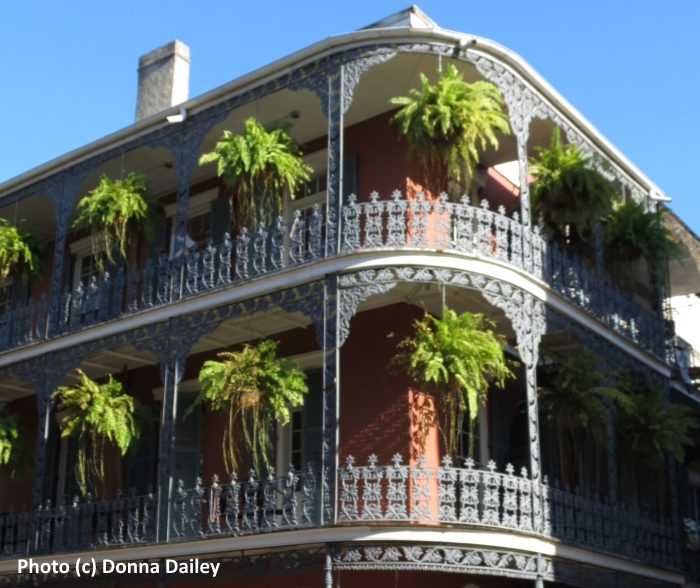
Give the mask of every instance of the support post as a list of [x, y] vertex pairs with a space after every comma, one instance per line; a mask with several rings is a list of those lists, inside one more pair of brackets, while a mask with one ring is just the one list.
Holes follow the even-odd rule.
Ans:
[[338, 298], [337, 275], [331, 275], [326, 278], [324, 286], [323, 314], [323, 351], [324, 361], [323, 382], [324, 396], [323, 443], [321, 477], [321, 484], [322, 506], [320, 516], [321, 524], [331, 524], [335, 523], [337, 496], [336, 497], [338, 453], [339, 382], [338, 361], [338, 331], [337, 326]]
[[340, 232], [339, 228], [340, 208], [340, 200], [342, 196], [342, 138], [343, 116], [343, 75], [344, 69], [342, 65], [340, 71], [328, 74], [328, 152], [326, 222], [326, 241], [325, 252], [326, 256], [335, 254], [339, 249]]
[[537, 555], [537, 576], [535, 582], [535, 588], [544, 588], [544, 583], [542, 567], [542, 557], [539, 552]]
[[[184, 139], [185, 129], [183, 128], [180, 142], [177, 146], [171, 149], [174, 159], [174, 166], [178, 179], [177, 203], [175, 219], [174, 236], [171, 253], [173, 261], [171, 280], [171, 300], [177, 300], [182, 297], [184, 285], [184, 274], [186, 250], [188, 209], [189, 197], [189, 182], [191, 171], [194, 165], [191, 154], [186, 153], [184, 146]], [[188, 125], [186, 120], [183, 125]]]
[[174, 454], [173, 449], [176, 431], [177, 407], [178, 386], [181, 379], [184, 366], [184, 361], [174, 349], [176, 341], [179, 335], [179, 317], [170, 318], [168, 338], [168, 352], [166, 361], [161, 364], [161, 376], [164, 386], [163, 404], [162, 408], [159, 452], [160, 458], [159, 466], [158, 485], [156, 542], [168, 541], [170, 537], [170, 524], [171, 506], [173, 491], [173, 482], [172, 475]]
[[510, 124], [516, 139], [520, 185], [519, 190], [520, 198], [520, 214], [523, 227], [522, 236], [522, 246], [525, 271], [532, 272], [534, 268], [531, 235], [531, 212], [528, 177], [528, 159], [527, 146], [529, 135], [530, 114], [515, 110], [510, 117]]
[[332, 557], [331, 544], [327, 542], [326, 547], [324, 570], [325, 574], [325, 588], [333, 588], [332, 573]]

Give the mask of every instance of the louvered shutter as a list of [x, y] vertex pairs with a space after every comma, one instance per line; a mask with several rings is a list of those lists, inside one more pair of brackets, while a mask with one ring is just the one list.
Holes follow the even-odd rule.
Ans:
[[167, 226], [169, 219], [159, 224], [155, 232], [154, 237], [148, 244], [148, 257], [156, 266], [158, 261], [159, 256], [165, 252], [166, 246], [166, 238]]
[[157, 431], [151, 430], [144, 430], [135, 449], [132, 453], [131, 459], [129, 480], [130, 488], [135, 488], [138, 495], [144, 495], [147, 491], [149, 485], [154, 485], [156, 450], [157, 444], [156, 437]]
[[491, 415], [492, 429], [492, 455], [499, 471], [503, 471], [505, 464], [505, 460], [508, 452], [509, 440], [508, 396], [505, 390], [493, 386], [490, 390], [490, 397], [492, 405]]
[[322, 458], [323, 436], [323, 373], [322, 368], [306, 370], [308, 391], [306, 395], [302, 411], [303, 429], [304, 433], [302, 445], [302, 463], [303, 471], [306, 471], [308, 462], [312, 464], [316, 473], [320, 472]]
[[177, 401], [177, 417], [175, 427], [174, 460], [172, 477], [175, 485], [182, 479], [186, 488], [192, 488], [200, 472], [201, 436], [202, 413], [201, 406], [197, 406], [183, 421], [183, 416], [196, 399], [197, 393], [179, 393]]
[[230, 206], [228, 198], [219, 198], [211, 202], [211, 233], [210, 233], [212, 241], [215, 246], [223, 243], [225, 233], [231, 234], [231, 225]]

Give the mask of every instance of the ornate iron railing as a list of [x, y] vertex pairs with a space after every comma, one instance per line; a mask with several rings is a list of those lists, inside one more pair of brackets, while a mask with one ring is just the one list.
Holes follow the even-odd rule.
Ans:
[[[539, 230], [525, 231], [516, 213], [509, 217], [501, 206], [495, 213], [484, 200], [480, 207], [471, 206], [465, 196], [459, 203], [450, 202], [444, 193], [437, 201], [426, 200], [420, 193], [415, 200], [407, 200], [397, 191], [387, 200], [381, 200], [375, 191], [368, 202], [358, 203], [354, 195], [342, 209], [340, 253], [381, 248], [409, 248], [447, 250], [470, 256], [492, 259], [526, 271], [545, 282], [555, 291], [630, 340], [661, 357], [665, 357], [665, 325], [662, 317], [642, 307], [600, 275], [588, 269], [584, 261], [571, 255], [558, 245], [548, 243]], [[297, 211], [292, 222], [284, 223], [281, 217], [269, 229], [261, 226], [252, 236], [245, 228], [234, 242], [227, 236], [222, 244], [187, 254], [184, 260], [170, 260], [164, 255], [155, 263], [151, 260], [140, 270], [134, 266], [126, 275], [121, 268], [115, 274], [60, 296], [59, 315], [51, 325], [47, 312], [49, 305], [45, 297], [0, 317], [0, 351], [172, 302], [242, 280], [323, 258], [325, 254], [325, 229], [321, 207], [316, 205], [311, 217], [305, 218]]]
[[526, 271], [546, 283], [554, 290], [625, 337], [661, 357], [665, 357], [665, 325], [662, 317], [642, 307], [626, 294], [595, 272], [589, 270], [582, 259], [570, 255], [557, 244], [548, 242], [537, 226], [532, 232], [524, 231], [517, 212], [508, 217], [502, 205], [496, 212], [490, 210], [487, 200], [482, 200], [480, 207], [471, 206], [465, 195], [459, 203], [449, 202], [446, 194], [442, 194], [438, 200], [428, 201], [419, 193], [415, 200], [404, 200], [400, 192], [395, 191], [389, 200], [381, 200], [375, 191], [368, 202], [358, 203], [354, 196], [349, 196], [349, 203], [343, 207], [343, 242], [340, 251], [350, 251], [391, 247], [449, 250], [475, 257], [493, 259]]
[[[391, 465], [381, 466], [375, 456], [369, 456], [368, 465], [358, 467], [350, 456], [339, 472], [337, 524], [445, 525], [496, 529], [555, 539], [581, 547], [626, 557], [643, 563], [676, 569], [681, 567], [679, 532], [669, 521], [641, 515], [621, 506], [613, 506], [601, 499], [545, 484], [536, 488], [524, 467], [518, 476], [510, 464], [504, 473], [497, 472], [493, 461], [484, 469], [478, 469], [472, 460], [466, 460], [464, 467], [453, 467], [448, 457], [437, 467], [427, 467], [422, 456], [415, 465], [404, 464], [400, 455], [395, 455]], [[302, 475], [290, 467], [286, 476], [276, 477], [272, 469], [264, 479], [258, 479], [252, 471], [247, 481], [239, 481], [234, 474], [226, 484], [214, 476], [211, 485], [205, 486], [198, 480], [194, 488], [186, 489], [181, 481], [171, 501], [170, 535], [160, 541], [179, 541], [218, 536], [234, 536], [319, 526], [322, 506], [318, 476], [311, 467]], [[75, 500], [70, 507], [47, 505], [36, 512], [33, 521], [27, 511], [0, 516], [0, 555], [7, 557], [30, 553], [60, 552], [155, 542], [156, 538], [154, 512], [156, 498], [150, 492], [144, 496], [118, 497], [110, 501]]]
[[353, 458], [349, 457], [340, 473], [339, 522], [395, 523], [399, 522], [462, 525], [511, 530], [555, 538], [582, 547], [620, 555], [650, 564], [673, 568], [680, 567], [680, 549], [677, 529], [668, 521], [642, 516], [620, 505], [614, 506], [599, 498], [555, 486], [541, 485], [538, 493], [526, 469], [517, 477], [511, 464], [507, 465], [505, 473], [496, 472], [495, 462], [490, 461], [486, 469], [477, 469], [472, 459], [466, 459], [464, 467], [453, 467], [449, 458], [443, 458], [441, 467], [427, 467], [422, 456], [415, 466], [402, 464], [401, 456], [397, 455], [390, 466], [378, 466], [376, 456], [370, 456], [366, 466], [356, 466]]
[[13, 512], [0, 517], [0, 555], [5, 556], [18, 556], [37, 553], [56, 553], [82, 550], [113, 545], [124, 545], [153, 542], [155, 538], [155, 518], [156, 498], [150, 490], [146, 496], [137, 496], [134, 491], [125, 499], [119, 490], [115, 499], [92, 502], [90, 495], [83, 499], [76, 497], [69, 506], [63, 501], [54, 507], [49, 500], [32, 515], [24, 508], [17, 514]]

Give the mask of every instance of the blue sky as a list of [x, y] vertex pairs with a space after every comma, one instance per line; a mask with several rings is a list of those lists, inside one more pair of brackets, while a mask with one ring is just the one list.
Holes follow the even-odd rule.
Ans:
[[[356, 0], [352, 2], [307, 1], [294, 3], [268, 0], [263, 2], [155, 0], [121, 0], [117, 2], [30, 0], [23, 2], [4, 2], [0, 8], [0, 111], [3, 115], [0, 149], [0, 183], [57, 156], [132, 123], [135, 109], [137, 60], [140, 55], [176, 37], [191, 47], [190, 96], [194, 96], [325, 37], [355, 29], [406, 7], [409, 0]], [[698, 175], [700, 159], [700, 5], [699, 0], [529, 0], [506, 0], [476, 3], [464, 0], [423, 0], [417, 5], [442, 27], [494, 39], [522, 56], [611, 141], [674, 200], [670, 206], [699, 234], [700, 226]]]

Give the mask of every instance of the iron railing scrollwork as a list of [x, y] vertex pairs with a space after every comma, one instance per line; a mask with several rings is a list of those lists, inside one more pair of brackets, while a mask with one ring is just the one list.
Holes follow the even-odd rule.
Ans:
[[[396, 190], [388, 200], [381, 200], [378, 193], [372, 193], [368, 201], [360, 203], [352, 194], [341, 210], [341, 253], [386, 248], [412, 248], [450, 251], [468, 256], [493, 260], [530, 272], [553, 290], [631, 341], [662, 358], [666, 357], [665, 326], [662, 317], [641, 305], [558, 244], [548, 242], [538, 227], [531, 231], [523, 227], [516, 212], [509, 217], [502, 206], [493, 212], [485, 199], [477, 208], [465, 197], [452, 203], [444, 193], [437, 200], [426, 200], [421, 192], [413, 199], [406, 199]], [[306, 218], [297, 210], [290, 223], [279, 218], [269, 227], [259, 226], [252, 234], [245, 228], [234, 241], [227, 235], [222, 244], [187, 253], [182, 264], [163, 255], [157, 261], [149, 260], [144, 268], [133, 267], [126, 275], [122, 269], [60, 295], [54, 333], [59, 335], [205, 292], [237, 282], [324, 258], [325, 224], [321, 207], [317, 205]], [[0, 316], [0, 351], [46, 338], [49, 302], [43, 295], [39, 302], [30, 301], [27, 305]], [[525, 248], [530, 258], [525, 259]]]
[[[671, 569], [681, 569], [679, 534], [670, 521], [620, 505], [613, 506], [601, 498], [559, 486], [532, 481], [524, 467], [518, 475], [510, 464], [504, 472], [497, 472], [493, 460], [482, 470], [469, 458], [462, 467], [454, 467], [449, 458], [443, 458], [441, 466], [428, 466], [422, 456], [413, 464], [405, 464], [400, 454], [393, 457], [391, 465], [380, 465], [373, 454], [365, 466], [358, 466], [351, 455], [338, 473], [338, 525], [373, 524], [445, 525], [507, 530], [561, 540], [567, 543]], [[248, 480], [240, 481], [234, 473], [225, 484], [216, 476], [205, 487], [199, 479], [190, 489], [181, 481], [171, 503], [171, 541], [190, 541], [208, 537], [248, 535], [320, 526], [322, 510], [319, 475], [310, 464], [305, 472], [296, 472], [291, 465], [286, 475], [277, 477], [271, 468], [261, 479], [251, 470]], [[27, 510], [0, 516], [0, 557], [14, 557], [25, 554], [66, 552], [155, 542], [155, 496], [150, 492], [141, 497], [132, 492], [127, 498], [119, 494], [112, 500], [75, 499], [71, 505], [47, 503], [37, 510], [37, 537], [29, 537], [30, 519]], [[536, 511], [544, 512], [544, 523], [541, 533], [534, 532]]]

